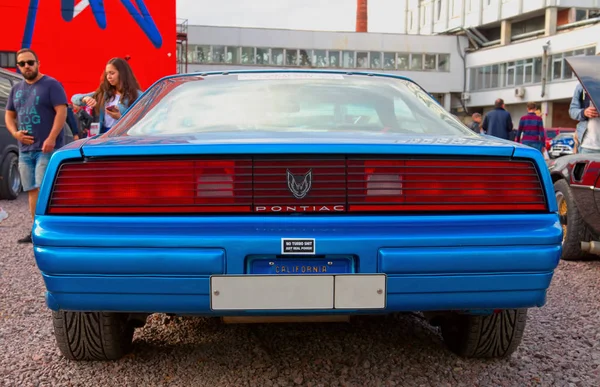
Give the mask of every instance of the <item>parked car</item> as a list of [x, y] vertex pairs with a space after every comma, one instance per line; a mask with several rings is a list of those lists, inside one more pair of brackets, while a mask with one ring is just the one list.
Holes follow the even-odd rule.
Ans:
[[562, 133], [575, 133], [575, 128], [563, 128], [559, 127], [557, 128], [547, 128], [545, 129], [546, 133], [546, 148], [549, 152], [550, 151], [552, 144], [552, 140]]
[[[548, 161], [548, 166], [554, 183], [555, 193], [560, 220], [563, 230], [563, 246], [561, 258], [565, 260], [575, 260], [588, 258], [596, 254], [600, 254], [600, 154], [588, 153], [579, 153]], [[596, 106], [600, 106], [600, 71], [600, 57], [588, 57], [583, 61], [578, 58], [569, 58], [567, 61]]]
[[551, 142], [551, 147], [549, 153], [550, 158], [554, 158], [562, 156], [567, 155], [573, 154], [575, 146], [574, 132], [566, 132], [560, 134], [554, 138]]
[[13, 85], [22, 79], [21, 75], [4, 69], [0, 68], [0, 199], [8, 200], [12, 200], [17, 198], [22, 189], [21, 181], [18, 166], [18, 146], [17, 141], [6, 128], [4, 117], [10, 91]]
[[131, 349], [133, 332], [154, 312], [220, 317], [229, 322], [342, 319], [352, 315], [423, 311], [431, 323], [439, 326], [449, 348], [464, 357], [508, 357], [518, 346], [525, 329], [527, 309], [543, 306], [561, 251], [562, 234], [550, 175], [540, 151], [514, 142], [476, 134], [447, 112], [417, 84], [402, 76], [323, 70], [265, 70], [184, 74], [161, 79], [145, 92], [108, 133], [69, 144], [52, 156], [40, 193], [33, 230], [34, 254], [47, 288], [47, 305], [53, 312], [55, 338], [64, 357], [79, 360], [117, 359]]

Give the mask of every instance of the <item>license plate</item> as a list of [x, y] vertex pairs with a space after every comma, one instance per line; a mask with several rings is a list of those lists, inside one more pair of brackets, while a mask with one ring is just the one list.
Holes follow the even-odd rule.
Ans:
[[339, 275], [237, 275], [230, 276], [216, 275], [211, 277], [210, 283], [211, 305], [211, 310], [239, 310], [243, 311], [252, 310], [330, 310], [382, 309], [386, 308], [387, 288], [387, 278], [385, 274], [341, 274]]
[[256, 259], [250, 262], [250, 274], [264, 274], [285, 275], [289, 274], [300, 275], [329, 274], [337, 274], [352, 273], [352, 268], [350, 259], [346, 258], [316, 259], [305, 258], [279, 258], [275, 259]]

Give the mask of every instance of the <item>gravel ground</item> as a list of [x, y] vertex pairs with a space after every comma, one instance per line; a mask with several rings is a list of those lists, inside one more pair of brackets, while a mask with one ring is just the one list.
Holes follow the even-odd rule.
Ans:
[[167, 319], [162, 315], [151, 316], [146, 327], [137, 330], [134, 339], [134, 352], [122, 360], [114, 362], [70, 362], [62, 358], [54, 342], [50, 313], [44, 302], [44, 285], [35, 264], [31, 245], [17, 245], [15, 240], [26, 234], [30, 223], [27, 213], [27, 198], [22, 194], [16, 202], [0, 201], [11, 216], [0, 225], [0, 385], [5, 386], [354, 386], [599, 386], [600, 380], [600, 262], [561, 262], [548, 295], [548, 303], [543, 309], [531, 309], [523, 342], [512, 358], [499, 361], [463, 360], [446, 350], [437, 330], [430, 327], [417, 316], [410, 314], [392, 317], [362, 318], [349, 324], [226, 325], [212, 319], [194, 318]]

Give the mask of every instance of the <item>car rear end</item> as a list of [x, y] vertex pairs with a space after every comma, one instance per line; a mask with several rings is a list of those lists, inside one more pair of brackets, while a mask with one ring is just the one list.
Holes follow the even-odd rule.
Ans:
[[[151, 137], [105, 137], [57, 153], [52, 159], [42, 188], [33, 232], [35, 257], [46, 284], [48, 306], [65, 318], [79, 312], [107, 312], [136, 317], [157, 312], [245, 319], [286, 317], [333, 316], [421, 311], [443, 319], [445, 336], [458, 354], [492, 356], [509, 354], [518, 343], [524, 322], [523, 309], [543, 306], [561, 248], [561, 232], [549, 174], [539, 151], [507, 142], [486, 140], [465, 130], [464, 136], [444, 137], [403, 136], [376, 142], [364, 135], [314, 134], [310, 140], [267, 139], [262, 132], [251, 135], [256, 141], [211, 141], [209, 136]], [[471, 337], [461, 320], [470, 315], [482, 324], [491, 320], [496, 327], [515, 326], [511, 339], [488, 346], [490, 340], [464, 347]]]

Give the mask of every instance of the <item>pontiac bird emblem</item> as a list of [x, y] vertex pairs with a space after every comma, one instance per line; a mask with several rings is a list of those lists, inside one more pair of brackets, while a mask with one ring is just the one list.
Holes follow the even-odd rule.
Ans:
[[291, 192], [295, 198], [300, 199], [304, 198], [310, 190], [312, 185], [312, 168], [306, 174], [302, 175], [295, 175], [291, 173], [289, 169], [287, 171], [287, 180], [288, 188]]

